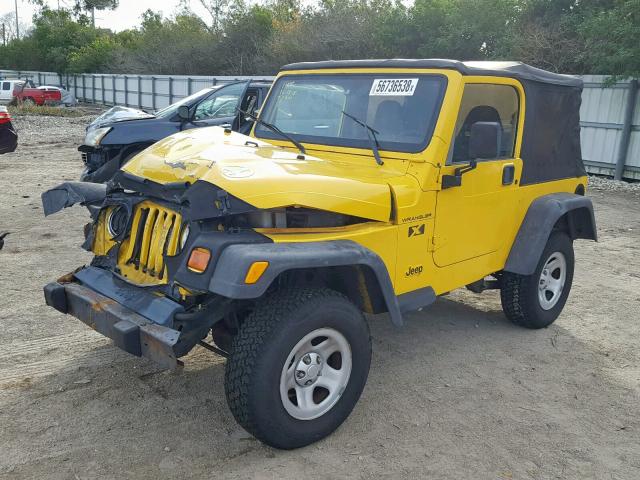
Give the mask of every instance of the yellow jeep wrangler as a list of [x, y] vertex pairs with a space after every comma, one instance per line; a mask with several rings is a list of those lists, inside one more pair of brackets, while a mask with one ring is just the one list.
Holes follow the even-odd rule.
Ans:
[[85, 227], [85, 247], [96, 255], [91, 263], [44, 287], [47, 304], [88, 324], [126, 351], [172, 368], [197, 344], [227, 357], [224, 387], [230, 409], [241, 426], [266, 444], [287, 449], [305, 445], [327, 436], [347, 418], [365, 386], [371, 359], [370, 333], [364, 314], [386, 313], [394, 324], [401, 327], [405, 313], [432, 304], [438, 296], [465, 286], [476, 292], [499, 288], [504, 314], [518, 326], [544, 328], [557, 319], [569, 295], [574, 271], [573, 239], [597, 239], [591, 200], [584, 197], [587, 181], [581, 158], [579, 116], [582, 84], [579, 78], [549, 73], [520, 63], [398, 59], [298, 63], [282, 68], [249, 137], [218, 127], [184, 131], [160, 141], [132, 159], [107, 186], [68, 182], [42, 194], [46, 215], [77, 203], [87, 205], [93, 220]]

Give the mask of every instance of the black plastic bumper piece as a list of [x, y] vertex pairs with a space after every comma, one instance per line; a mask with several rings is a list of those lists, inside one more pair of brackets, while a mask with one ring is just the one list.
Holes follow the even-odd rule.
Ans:
[[46, 304], [54, 308], [60, 312], [66, 314], [68, 313], [68, 309], [66, 297], [66, 293], [63, 285], [54, 281], [53, 283], [47, 284], [44, 288], [44, 292]]
[[71, 315], [112, 340], [116, 346], [129, 353], [147, 358], [165, 368], [174, 368], [179, 364], [173, 349], [181, 333], [171, 328], [154, 323], [130, 309], [92, 289], [78, 283], [61, 283], [55, 282], [46, 285], [44, 289], [46, 303], [57, 310]]

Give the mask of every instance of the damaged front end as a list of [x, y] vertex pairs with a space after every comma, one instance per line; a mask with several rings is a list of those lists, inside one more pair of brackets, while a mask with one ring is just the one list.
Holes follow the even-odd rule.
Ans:
[[[262, 159], [253, 166], [259, 173], [247, 178], [244, 174], [252, 169], [207, 163], [206, 169], [200, 160], [192, 160], [189, 167], [203, 170], [180, 181], [170, 181], [177, 178], [176, 169], [156, 164], [159, 159], [152, 150], [140, 165], [118, 171], [107, 185], [78, 182], [65, 183], [44, 193], [42, 197], [45, 214], [49, 215], [75, 204], [85, 205], [91, 213], [91, 222], [86, 225], [83, 247], [95, 254], [91, 264], [45, 287], [46, 303], [62, 312], [71, 314], [110, 338], [120, 347], [132, 354], [149, 358], [165, 367], [172, 367], [210, 332], [222, 332], [222, 340], [231, 338], [241, 320], [268, 290], [306, 282], [321, 282], [328, 280], [301, 273], [313, 269], [322, 269], [324, 275], [330, 275], [327, 269], [360, 264], [365, 270], [352, 270], [358, 282], [350, 282], [354, 289], [367, 290], [362, 285], [372, 282], [382, 286], [384, 301], [376, 299], [361, 300], [373, 311], [390, 311], [396, 324], [402, 321], [387, 269], [377, 255], [351, 240], [275, 242], [273, 237], [283, 233], [316, 232], [332, 228], [345, 229], [372, 222], [388, 220], [391, 212], [389, 186], [381, 180], [344, 179], [338, 176], [336, 167], [315, 159], [295, 160], [295, 156], [265, 147], [263, 154], [276, 155], [279, 159], [270, 161]], [[330, 181], [335, 191], [329, 196], [311, 185], [319, 179]], [[277, 172], [280, 190], [273, 192], [265, 189], [272, 172]], [[256, 264], [264, 267], [257, 278], [249, 278]], [[228, 353], [231, 346], [222, 344], [214, 335], [215, 343]], [[259, 156], [245, 145], [242, 153]], [[148, 175], [167, 178], [164, 182]], [[309, 174], [300, 175], [303, 168], [309, 170]], [[228, 192], [232, 190], [246, 201]]]
[[[134, 355], [146, 357], [167, 368], [176, 367], [179, 358], [187, 353], [208, 334], [213, 325], [231, 316], [239, 308], [229, 299], [210, 292], [210, 282], [220, 253], [227, 245], [267, 243], [271, 241], [251, 229], [238, 226], [240, 217], [257, 209], [206, 182], [170, 184], [162, 185], [120, 172], [109, 185], [67, 182], [42, 194], [45, 216], [76, 204], [87, 206], [93, 221], [86, 226], [83, 247], [96, 255], [90, 264], [44, 287], [46, 303], [60, 311], [74, 316], [114, 341], [117, 346]], [[209, 258], [203, 267], [194, 268], [189, 262], [192, 252], [208, 252]]]

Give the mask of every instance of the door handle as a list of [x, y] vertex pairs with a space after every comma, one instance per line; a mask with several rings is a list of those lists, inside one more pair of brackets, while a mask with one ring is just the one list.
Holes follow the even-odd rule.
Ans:
[[502, 175], [502, 185], [504, 186], [513, 184], [515, 179], [515, 165], [513, 164], [506, 164], [503, 166]]

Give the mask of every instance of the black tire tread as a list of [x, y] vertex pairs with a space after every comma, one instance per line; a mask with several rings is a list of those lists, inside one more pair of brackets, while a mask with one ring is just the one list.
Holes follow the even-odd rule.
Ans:
[[[574, 261], [570, 237], [564, 232], [559, 230], [552, 232], [534, 273], [530, 275], [522, 275], [504, 271], [501, 280], [500, 294], [502, 307], [506, 317], [515, 324], [525, 328], [534, 329], [544, 328], [553, 322], [564, 306], [565, 301], [570, 289], [573, 276], [573, 265]], [[530, 293], [538, 289], [537, 284], [542, 261], [546, 260], [550, 244], [557, 243], [567, 242], [571, 251], [571, 256], [566, 260], [571, 263], [570, 267], [571, 271], [565, 291], [565, 298], [555, 307], [556, 311], [555, 316], [549, 321], [544, 321], [540, 318], [538, 300]]]
[[323, 289], [300, 288], [283, 291], [279, 291], [265, 297], [245, 319], [233, 340], [231, 357], [228, 359], [225, 371], [225, 392], [228, 405], [236, 421], [246, 430], [260, 440], [264, 439], [248, 405], [248, 398], [253, 367], [258, 359], [261, 349], [264, 345], [269, 343], [269, 337], [278, 322], [301, 305], [313, 301], [322, 303], [331, 298], [339, 298], [348, 301], [345, 296], [333, 290]]
[[526, 289], [530, 287], [531, 276], [524, 276], [508, 272], [504, 272], [501, 281], [501, 301], [503, 310], [507, 318], [514, 323], [521, 326], [531, 328], [531, 319], [528, 319], [525, 312], [530, 310], [526, 301], [526, 297], [523, 293]]

